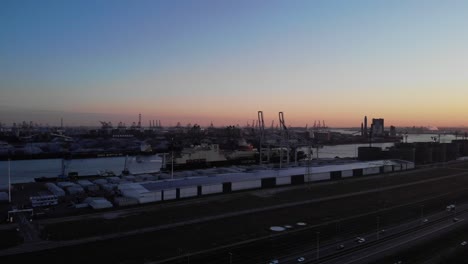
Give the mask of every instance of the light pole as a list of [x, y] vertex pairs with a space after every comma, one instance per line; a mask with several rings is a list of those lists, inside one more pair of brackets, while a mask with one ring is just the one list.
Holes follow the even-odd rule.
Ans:
[[232, 264], [232, 252], [229, 252], [229, 263]]
[[10, 159], [8, 159], [8, 188], [9, 192], [8, 190], [9, 196], [9, 203], [11, 203], [11, 182], [10, 167]]
[[423, 220], [424, 218], [424, 205], [421, 205], [421, 222], [425, 221]]
[[320, 232], [318, 231], [316, 232], [317, 244], [317, 255], [316, 257], [318, 261], [319, 257], [319, 250], [320, 252], [319, 245], [320, 247], [319, 240], [319, 236]]
[[173, 167], [174, 163], [173, 165], [174, 161], [174, 140], [175, 139], [171, 138], [171, 179], [173, 179], [173, 168], [174, 166]]
[[377, 216], [377, 240], [379, 240], [379, 235], [380, 231], [379, 228], [380, 222], [380, 218], [381, 217]]
[[457, 210], [456, 203], [455, 201], [453, 211], [453, 215], [454, 219], [456, 215], [456, 208]]
[[338, 220], [335, 224], [335, 235], [338, 239], [339, 235], [340, 231], [339, 233], [340, 225], [339, 227], [340, 221]]

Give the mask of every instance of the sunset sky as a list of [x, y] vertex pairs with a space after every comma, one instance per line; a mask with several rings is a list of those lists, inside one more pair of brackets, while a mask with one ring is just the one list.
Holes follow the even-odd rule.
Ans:
[[294, 126], [312, 125], [315, 120], [324, 120], [331, 127], [359, 126], [365, 114], [370, 118], [385, 118], [385, 125], [408, 126], [455, 126], [468, 125], [468, 1], [390, 0], [348, 1], [288, 0], [165, 0], [137, 1], [103, 0], [95, 1], [73, 0], [41, 1], [1, 0], [0, 8], [0, 122], [9, 124], [25, 120], [59, 125], [61, 116], [67, 125], [99, 125], [99, 120], [132, 123], [141, 112], [145, 126], [150, 120], [161, 120], [163, 125], [174, 125], [178, 122], [207, 125], [213, 122], [216, 126], [251, 123], [259, 109], [263, 111], [268, 125], [283, 110], [287, 124]]

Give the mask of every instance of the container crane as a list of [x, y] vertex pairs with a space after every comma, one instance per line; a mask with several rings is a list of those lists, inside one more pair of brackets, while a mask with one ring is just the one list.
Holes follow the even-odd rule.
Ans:
[[287, 147], [286, 145], [287, 155], [287, 164], [289, 165], [289, 141], [289, 134], [288, 129], [285, 123], [284, 117], [284, 113], [283, 112], [279, 112], [279, 120], [281, 132], [282, 140], [282, 144], [280, 144], [280, 168], [281, 168], [283, 157], [282, 158], [283, 151], [282, 149], [284, 141], [286, 141]]
[[[263, 159], [263, 143], [265, 139], [265, 129], [263, 113], [262, 111], [258, 111], [258, 120], [260, 133], [259, 152], [259, 163], [261, 166]], [[269, 160], [269, 154], [268, 156], [268, 162]]]

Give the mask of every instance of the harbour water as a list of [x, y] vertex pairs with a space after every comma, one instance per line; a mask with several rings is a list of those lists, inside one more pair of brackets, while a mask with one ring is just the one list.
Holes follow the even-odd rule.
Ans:
[[[62, 159], [47, 159], [45, 160], [19, 160], [11, 161], [11, 183], [33, 182], [35, 177], [54, 177], [60, 175], [62, 168]], [[105, 158], [77, 159], [65, 162], [67, 172], [76, 172], [80, 175], [88, 175], [97, 174], [101, 171], [109, 170], [119, 175], [124, 168], [126, 157], [109, 157]], [[160, 170], [162, 163], [162, 158], [156, 154], [151, 156], [129, 156], [127, 159], [127, 167], [131, 173], [145, 173], [156, 172]], [[345, 144], [347, 145], [324, 146], [318, 149], [313, 148], [313, 154], [314, 158], [357, 157], [357, 151], [359, 146], [368, 146], [368, 144]], [[439, 134], [409, 134], [405, 141], [410, 142], [427, 142], [434, 141], [434, 137], [438, 138]], [[8, 161], [0, 161], [0, 187], [8, 185]], [[456, 138], [454, 135], [440, 135], [440, 143], [449, 143]], [[393, 143], [373, 143], [372, 146], [376, 146], [384, 148], [393, 146]]]
[[[358, 151], [358, 147], [365, 146], [369, 146], [369, 144], [345, 144], [347, 145], [324, 146], [318, 149], [313, 149], [314, 158], [317, 158], [317, 151], [318, 153], [318, 158], [333, 158], [338, 157], [343, 158], [348, 157], [352, 158], [357, 156]], [[408, 134], [406, 140], [403, 136], [403, 142], [413, 143], [414, 142], [433, 142], [435, 137], [438, 142], [439, 138], [439, 134]], [[440, 143], [449, 143], [457, 138], [453, 135], [446, 135], [440, 134]], [[394, 146], [394, 143], [372, 143], [372, 147], [380, 147], [384, 149]], [[346, 130], [340, 130], [341, 133], [346, 133]], [[305, 149], [302, 150], [306, 151]]]
[[[62, 173], [62, 159], [42, 159], [40, 160], [20, 160], [10, 161], [11, 183], [33, 182], [36, 177], [55, 177]], [[125, 166], [125, 161], [126, 157], [108, 157], [104, 158], [77, 159], [64, 161], [65, 167], [65, 172], [76, 172], [80, 175], [90, 175], [97, 174], [101, 171], [111, 171], [118, 175], [120, 175]], [[127, 161], [127, 167], [131, 173], [137, 174], [142, 173], [156, 172], [160, 170], [162, 163], [162, 158], [157, 155], [149, 156], [128, 156]], [[5, 186], [8, 182], [8, 161], [0, 161], [0, 186]]]

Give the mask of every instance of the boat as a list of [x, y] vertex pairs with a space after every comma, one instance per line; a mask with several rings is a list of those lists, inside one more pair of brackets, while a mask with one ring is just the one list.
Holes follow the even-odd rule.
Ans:
[[173, 162], [171, 162], [171, 153], [168, 154], [166, 161], [160, 171], [181, 170], [200, 169], [205, 168], [218, 167], [234, 165], [244, 165], [258, 163], [258, 157], [256, 149], [249, 145], [245, 148], [242, 148], [230, 151], [225, 151], [221, 150], [218, 144], [202, 144], [183, 149], [183, 150], [178, 153], [174, 153]]
[[124, 167], [122, 171], [122, 175], [129, 175], [130, 173], [128, 167], [128, 154], [125, 159], [124, 166]]
[[227, 159], [230, 160], [250, 160], [255, 161], [257, 158], [258, 153], [256, 149], [250, 144], [246, 143], [245, 140], [239, 140], [237, 149], [230, 151], [226, 151], [225, 154]]
[[142, 142], [140, 145], [140, 153], [144, 155], [149, 155], [153, 154], [153, 151], [151, 145], [145, 142]]

